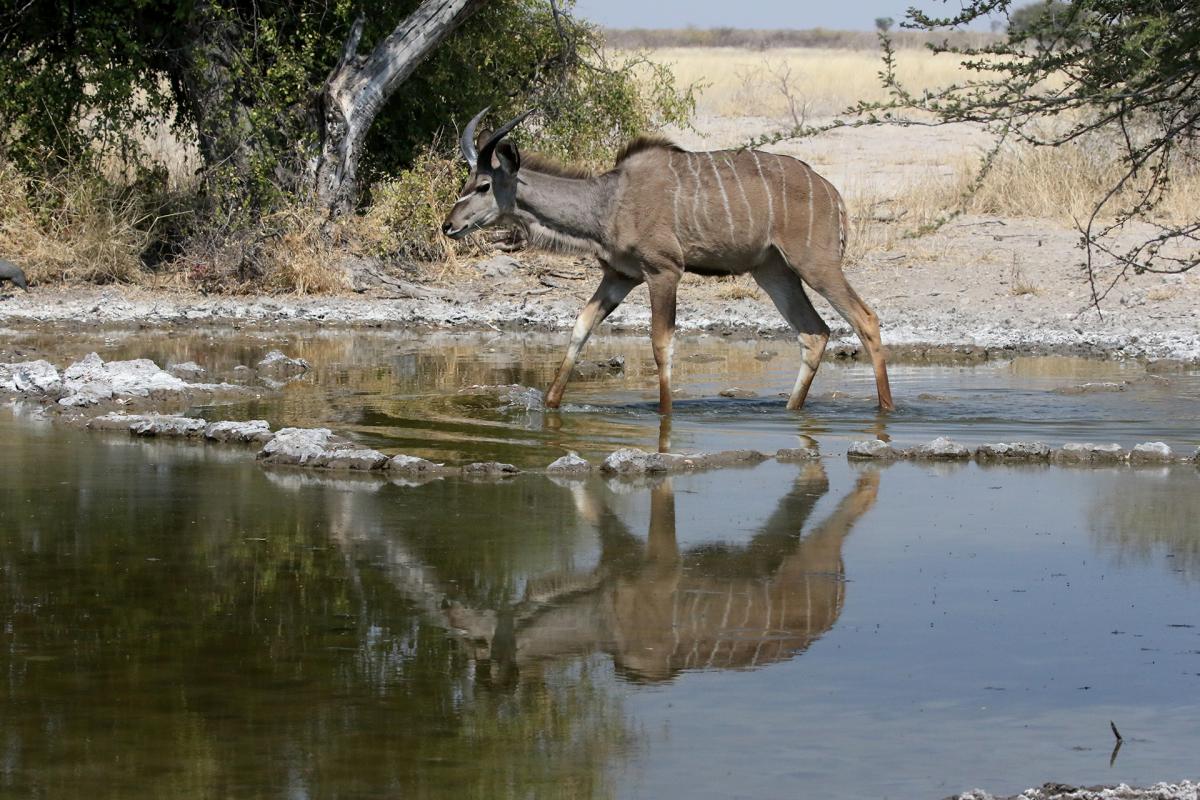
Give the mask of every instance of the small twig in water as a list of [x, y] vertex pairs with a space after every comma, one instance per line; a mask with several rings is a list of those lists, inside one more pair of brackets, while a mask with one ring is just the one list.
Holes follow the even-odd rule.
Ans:
[[1109, 765], [1111, 769], [1114, 766], [1119, 752], [1123, 744], [1123, 738], [1114, 724], [1110, 719], [1110, 727], [1116, 739], [1115, 744], [1110, 756]]

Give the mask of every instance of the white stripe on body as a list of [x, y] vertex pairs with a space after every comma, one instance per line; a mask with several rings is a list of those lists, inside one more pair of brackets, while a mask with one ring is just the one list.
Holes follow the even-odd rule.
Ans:
[[672, 200], [674, 224], [673, 231], [677, 238], [681, 238], [679, 207], [679, 197], [681, 189], [680, 179], [677, 171], [673, 163], [673, 153], [668, 152], [668, 165], [673, 178], [674, 184], [672, 195]]
[[[701, 195], [702, 184], [698, 168], [693, 163], [692, 157], [693, 153], [686, 153], [688, 166], [696, 182], [695, 188], [693, 190], [692, 214], [693, 222], [693, 230], [698, 231], [702, 230], [699, 223], [699, 219], [697, 209]], [[707, 202], [704, 208], [706, 222], [708, 219]]]
[[708, 158], [711, 167], [717, 180], [731, 235], [731, 241], [735, 237], [735, 233], [731, 211], [728, 196], [711, 151], [704, 153]]
[[786, 166], [782, 156], [775, 155], [775, 162], [779, 168], [782, 184], [781, 194], [785, 228], [789, 222], [789, 216], [788, 193], [786, 177]]
[[757, 151], [751, 150], [755, 165], [767, 199], [768, 209], [767, 237], [770, 238], [773, 227], [773, 198], [762, 170], [760, 161], [758, 157]]
[[724, 158], [734, 175], [738, 187], [747, 210], [747, 230], [753, 225], [752, 218], [752, 208], [739, 173], [730, 156], [726, 155]]
[[808, 187], [808, 224], [806, 232], [806, 248], [811, 247], [811, 241], [814, 218], [814, 199], [813, 190], [812, 171], [807, 165], [803, 165], [805, 169], [805, 173]]
[[848, 213], [845, 206], [843, 198], [839, 195], [838, 200], [838, 214], [839, 250], [839, 255], [845, 256], [848, 233], [846, 229], [848, 218]]
[[838, 203], [834, 202], [834, 198], [831, 192], [832, 186], [826, 179], [819, 176], [828, 200], [835, 223], [838, 229], [838, 239], [841, 240], [841, 228], [840, 217], [838, 207]]

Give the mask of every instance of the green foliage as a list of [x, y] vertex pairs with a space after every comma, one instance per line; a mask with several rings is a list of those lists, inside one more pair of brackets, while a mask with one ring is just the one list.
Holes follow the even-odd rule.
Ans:
[[1046, 42], [1061, 39], [1072, 41], [1076, 40], [1082, 31], [1069, 2], [1062, 0], [1040, 0], [1020, 7], [1010, 12], [1007, 30], [1012, 41], [1035, 39]]
[[[360, 6], [345, 0], [127, 0], [69, 4], [46, 0], [12, 4], [0, 19], [0, 166], [23, 180], [54, 185], [75, 184], [75, 175], [108, 176], [115, 191], [88, 195], [128, 198], [120, 218], [126, 247], [97, 250], [94, 272], [111, 280], [134, 280], [136, 258], [159, 262], [175, 256], [191, 284], [223, 291], [334, 286], [327, 268], [318, 270], [333, 246], [309, 208], [311, 168], [320, 145], [322, 87], [336, 64]], [[460, 127], [483, 106], [493, 106], [493, 121], [533, 106], [541, 110], [518, 135], [526, 146], [594, 166], [610, 163], [614, 152], [629, 137], [667, 122], [685, 123], [695, 103], [691, 91], [678, 89], [669, 70], [635, 54], [605, 59], [598, 30], [541, 0], [491, 0], [448, 37], [388, 99], [370, 130], [358, 172], [361, 186], [374, 185], [379, 207], [346, 227], [363, 236], [352, 248], [413, 260], [439, 259], [454, 255], [432, 232], [462, 179], [454, 146]], [[196, 190], [184, 213], [170, 212], [170, 224], [147, 212], [128, 175], [160, 173], [147, 145], [166, 128], [204, 163], [198, 174], [172, 176]], [[359, 54], [366, 54], [421, 4], [419, 0], [386, 0], [369, 6]], [[271, 252], [289, 252], [308, 268], [281, 272], [269, 262]], [[66, 280], [63, 254], [32, 259]], [[16, 242], [28, 237], [14, 226], [7, 238]], [[0, 201], [0, 217], [11, 201]]]
[[[99, 4], [62, 4], [48, 0], [34, 0], [0, 28], [0, 62], [8, 79], [0, 82], [0, 152], [26, 169], [45, 163], [48, 154], [112, 153], [135, 161], [142, 157], [140, 142], [154, 127], [172, 123], [178, 133], [198, 146], [206, 162], [209, 184], [230, 186], [215, 205], [228, 212], [242, 205], [254, 210], [296, 187], [318, 141], [317, 104], [320, 87], [336, 63], [358, 7], [345, 0], [287, 3], [276, 0], [129, 0]], [[607, 65], [599, 54], [599, 30], [565, 15], [556, 16], [547, 0], [494, 0], [468, 19], [393, 95], [374, 123], [364, 164], [369, 177], [402, 170], [440, 133], [451, 134], [482, 106], [491, 105], [502, 115], [534, 104], [548, 111], [541, 124], [548, 149], [561, 155], [598, 161], [629, 136], [659, 123], [685, 121], [693, 103], [690, 93], [677, 91], [669, 71], [633, 56]], [[389, 0], [370, 5], [360, 52], [366, 52], [418, 6], [420, 0]]]
[[371, 243], [377, 256], [397, 256], [408, 261], [431, 261], [454, 258], [456, 243], [440, 234], [440, 224], [462, 186], [467, 174], [466, 164], [456, 154], [431, 146], [416, 156], [411, 166], [374, 185], [371, 191], [371, 205], [361, 217], [359, 233], [360, 240]]
[[185, 5], [179, 4], [168, 13], [149, 12], [143, 19], [138, 12], [143, 3], [129, 0], [125, 2], [72, 4], [49, 2], [10, 4], [0, 17], [0, 153], [23, 169], [38, 167], [42, 172], [59, 164], [72, 163], [94, 148], [127, 153], [149, 126], [171, 117], [172, 95], [160, 77], [166, 73], [161, 51], [139, 45], [140, 40], [172, 41], [171, 27], [178, 24]]
[[[562, 15], [556, 24], [549, 0], [504, 0], [490, 3], [474, 15], [412, 75], [377, 119], [368, 143], [368, 166], [377, 174], [392, 172], [406, 165], [436, 137], [454, 141], [456, 132], [480, 109], [491, 105], [495, 119], [508, 118], [533, 105], [542, 111], [527, 129], [536, 133], [536, 149], [562, 157], [596, 163], [610, 159], [617, 148], [631, 136], [666, 123], [685, 123], [695, 105], [691, 90], [679, 90], [669, 69], [634, 55], [608, 61], [600, 51], [600, 31], [593, 25]], [[524, 138], [526, 144], [535, 140], [526, 132]]]

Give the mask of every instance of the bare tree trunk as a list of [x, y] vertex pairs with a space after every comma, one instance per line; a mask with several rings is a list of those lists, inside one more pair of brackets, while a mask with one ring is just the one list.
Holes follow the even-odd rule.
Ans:
[[168, 72], [177, 102], [187, 110], [196, 127], [198, 146], [205, 165], [203, 173], [204, 195], [210, 212], [243, 206], [254, 207], [261, 198], [256, 193], [262, 188], [251, 179], [257, 162], [268, 160], [261, 137], [257, 136], [251, 117], [252, 102], [235, 67], [243, 47], [242, 32], [235, 19], [216, 13], [212, 4], [200, 2], [186, 23], [189, 46], [173, 50], [168, 59]]
[[357, 56], [357, 49], [363, 31], [364, 19], [361, 15], [355, 22], [344, 46], [342, 56], [325, 83], [321, 99], [320, 150], [309, 174], [315, 200], [333, 216], [338, 216], [352, 209], [357, 195], [357, 168], [366, 134], [382, 106], [391, 94], [441, 41], [484, 4], [487, 0], [426, 0], [365, 57]]

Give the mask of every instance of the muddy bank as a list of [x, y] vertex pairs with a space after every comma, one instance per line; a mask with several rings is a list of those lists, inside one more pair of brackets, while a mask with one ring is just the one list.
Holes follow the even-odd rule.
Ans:
[[[772, 149], [806, 160], [844, 192], [854, 221], [855, 236], [868, 240], [891, 226], [894, 240], [884, 248], [852, 244], [846, 275], [856, 290], [880, 314], [885, 342], [894, 359], [948, 358], [968, 360], [1013, 353], [1089, 355], [1200, 363], [1200, 270], [1178, 275], [1121, 276], [1113, 264], [1098, 265], [1097, 285], [1108, 292], [1100, 314], [1093, 307], [1074, 226], [1056, 220], [962, 216], [929, 235], [909, 236], [913, 224], [904, 218], [905, 190], [932, 175], [943, 175], [964, 152], [985, 151], [990, 139], [974, 125], [940, 127], [841, 129], [822, 137], [780, 143]], [[0, 327], [113, 326], [189, 327], [203, 324], [274, 329], [291, 326], [414, 328], [567, 330], [601, 278], [593, 259], [522, 252], [512, 256], [500, 254], [448, 270], [440, 266], [426, 272], [440, 279], [423, 282], [420, 269], [395, 276], [400, 280], [362, 288], [361, 294], [334, 297], [222, 296], [128, 287], [33, 287], [32, 293], [0, 294]], [[751, 279], [703, 279], [689, 274], [681, 284], [678, 320], [681, 332], [710, 331], [739, 336], [791, 336], [778, 312]], [[695, 150], [737, 146], [777, 124], [761, 117], [698, 117], [687, 130], [668, 131], [681, 145]], [[645, 290], [638, 289], [615, 312], [602, 330], [647, 330], [649, 314]], [[813, 302], [833, 330], [832, 353], [852, 353], [858, 345], [844, 321], [818, 296]], [[1120, 244], [1129, 244], [1145, 231], [1133, 230]]]
[[[277, 296], [219, 297], [121, 287], [60, 289], [40, 287], [30, 294], [0, 298], [0, 326], [21, 330], [103, 329], [139, 326], [157, 329], [204, 326], [249, 329], [347, 328], [568, 331], [599, 278], [598, 271], [587, 263], [529, 255], [502, 275], [487, 278], [487, 267], [467, 268], [468, 278], [429, 297], [391, 297], [374, 294], [332, 297]], [[1062, 354], [1200, 363], [1200, 321], [1191, 302], [1177, 302], [1154, 309], [1113, 305], [1101, 320], [1092, 312], [1079, 313], [1083, 302], [1077, 290], [1056, 302], [964, 294], [986, 276], [957, 277], [963, 291], [947, 298], [946, 286], [930, 275], [891, 277], [883, 271], [861, 268], [850, 278], [881, 316], [885, 341], [893, 361], [971, 363], [1013, 354]], [[682, 336], [702, 332], [769, 339], [791, 338], [791, 333], [774, 307], [748, 280], [737, 284], [689, 277], [681, 289], [678, 324]], [[648, 331], [649, 309], [643, 292], [638, 291], [606, 321], [606, 331]], [[832, 330], [829, 358], [857, 358], [860, 344], [846, 323], [816, 300]]]

